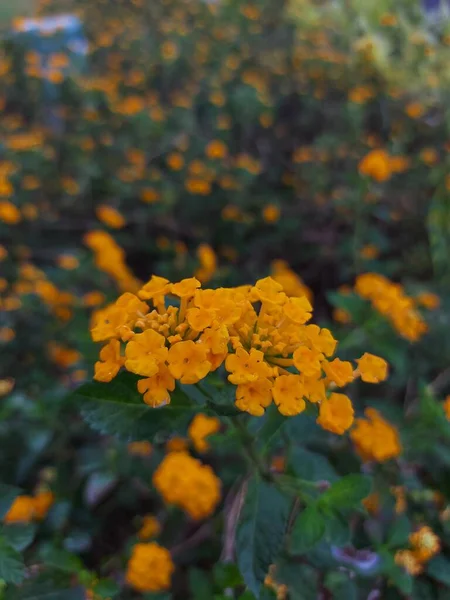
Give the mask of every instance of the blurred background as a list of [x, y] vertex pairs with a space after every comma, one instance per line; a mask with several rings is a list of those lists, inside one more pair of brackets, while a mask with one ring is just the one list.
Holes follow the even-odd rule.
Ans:
[[[315, 320], [340, 338], [343, 357], [368, 350], [388, 360], [392, 375], [382, 391], [358, 397], [359, 409], [376, 404], [400, 428], [427, 388], [426, 418], [436, 425], [435, 436], [423, 433], [416, 421], [400, 487], [410, 477], [419, 491], [440, 490], [441, 504], [426, 508], [445, 530], [439, 516], [447, 504], [450, 445], [443, 402], [450, 389], [450, 172], [450, 3], [445, 0], [90, 0], [1, 0], [0, 5], [0, 337], [0, 476], [5, 491], [20, 488], [25, 495], [52, 494], [39, 526], [32, 518], [20, 520], [23, 541], [7, 546], [25, 557], [16, 579], [4, 575], [4, 598], [35, 598], [34, 589], [55, 591], [54, 599], [143, 597], [123, 588], [123, 568], [127, 551], [145, 515], [163, 510], [143, 482], [158, 462], [167, 439], [155, 445], [116, 442], [89, 429], [67, 397], [80, 383], [91, 379], [97, 352], [88, 333], [93, 314], [125, 292], [136, 292], [154, 273], [174, 281], [195, 275], [206, 287], [239, 286], [271, 274], [291, 296], [307, 295], [314, 304]], [[200, 533], [204, 546], [188, 545], [175, 586], [174, 598], [212, 598], [241, 583], [237, 572], [217, 566], [221, 553], [220, 529]], [[198, 530], [176, 518], [167, 525], [166, 544], [180, 546]], [[227, 487], [234, 478], [232, 468], [220, 453], [211, 459]], [[449, 598], [444, 576], [425, 581], [432, 598]], [[316, 591], [291, 598], [332, 598]], [[375, 291], [363, 275], [380, 274]], [[401, 582], [388, 593], [404, 598]], [[0, 539], [12, 543], [5, 526]], [[32, 583], [19, 585], [25, 572]]]

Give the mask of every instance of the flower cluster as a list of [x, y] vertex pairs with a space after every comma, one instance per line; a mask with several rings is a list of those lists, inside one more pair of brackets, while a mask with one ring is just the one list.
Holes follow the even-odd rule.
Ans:
[[373, 273], [365, 273], [357, 278], [355, 285], [355, 290], [358, 295], [365, 299], [370, 301], [373, 307], [390, 321], [398, 333], [403, 337], [412, 342], [418, 341], [427, 331], [427, 325], [418, 311], [417, 306], [420, 302], [420, 296], [417, 301], [405, 294], [401, 285], [392, 282], [387, 278], [379, 274]]
[[[337, 344], [330, 331], [308, 323], [312, 316], [312, 307], [307, 297], [288, 297], [281, 284], [269, 277], [258, 281], [255, 285], [238, 288], [200, 289], [200, 283], [195, 277], [173, 284], [163, 278], [154, 276], [136, 294], [125, 293], [112, 305], [96, 314], [91, 332], [94, 340], [107, 342], [100, 352], [100, 359], [95, 366], [95, 379], [110, 382], [123, 366], [129, 371], [143, 377], [137, 385], [146, 403], [155, 407], [170, 402], [170, 392], [174, 390], [176, 382], [194, 385], [224, 364], [230, 383], [236, 386], [236, 406], [241, 410], [260, 417], [273, 400], [282, 415], [294, 416], [306, 409], [306, 400], [320, 405], [319, 423], [327, 430], [343, 433], [353, 422], [353, 410], [350, 399], [344, 394], [326, 393], [350, 384], [359, 375], [366, 381], [374, 383], [387, 378], [387, 365], [382, 359], [366, 354], [355, 369], [350, 362], [332, 358]], [[174, 297], [175, 303], [167, 304], [166, 297]]]
[[429, 526], [423, 526], [409, 536], [409, 540], [411, 549], [401, 550], [396, 553], [395, 560], [397, 564], [405, 568], [406, 571], [412, 575], [419, 575], [424, 570], [424, 565], [440, 552], [441, 548], [441, 544], [438, 537]]
[[[114, 279], [121, 291], [130, 291], [134, 292], [138, 290], [140, 286], [140, 282], [134, 276], [126, 264], [125, 259], [125, 252], [108, 233], [100, 230], [95, 230], [86, 234], [84, 241], [87, 246], [94, 252], [96, 266]], [[108, 218], [112, 217], [108, 211]], [[105, 217], [104, 210], [101, 214]]]
[[221, 485], [220, 480], [209, 465], [204, 465], [198, 460], [192, 457], [185, 451], [168, 453], [153, 475], [153, 484], [167, 503], [176, 505], [183, 509], [195, 520], [204, 519], [214, 512], [221, 496]]
[[36, 495], [32, 496], [26, 495], [21, 495], [16, 498], [3, 519], [4, 523], [28, 523], [34, 520], [43, 520], [46, 516], [54, 501], [53, 493], [49, 491], [39, 491]]
[[127, 566], [126, 576], [126, 580], [129, 585], [136, 590], [143, 593], [148, 592], [158, 592], [170, 589], [172, 575], [175, 568], [169, 551], [153, 542], [154, 543], [142, 543], [136, 544], [133, 548], [131, 556]]
[[402, 156], [391, 156], [385, 149], [378, 148], [371, 151], [360, 160], [358, 168], [361, 175], [364, 175], [369, 177], [380, 183], [384, 182], [390, 179], [393, 174], [402, 172], [409, 168], [409, 160]]
[[218, 432], [220, 428], [220, 422], [218, 418], [208, 416], [202, 413], [200, 413], [193, 418], [188, 430], [188, 434], [196, 451], [200, 453], [205, 452], [209, 449], [209, 445], [206, 439], [208, 436]]
[[351, 439], [355, 446], [357, 452], [363, 461], [369, 461], [384, 462], [400, 455], [402, 451], [402, 447], [397, 429], [385, 420], [375, 408], [367, 408], [365, 412], [366, 418], [359, 418], [355, 420], [355, 425], [350, 434]]

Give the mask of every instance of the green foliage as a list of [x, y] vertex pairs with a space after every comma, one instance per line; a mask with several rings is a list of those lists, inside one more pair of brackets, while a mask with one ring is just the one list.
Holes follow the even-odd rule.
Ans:
[[236, 533], [236, 542], [237, 562], [245, 582], [251, 591], [259, 598], [260, 590], [270, 565], [275, 563], [282, 548], [287, 526], [291, 501], [289, 497], [277, 490], [273, 485], [255, 476], [248, 482], [246, 494]]
[[105, 434], [113, 435], [125, 440], [132, 440], [153, 439], [155, 435], [162, 436], [179, 430], [184, 431], [188, 422], [200, 407], [194, 405], [182, 391], [178, 390], [173, 394], [170, 405], [156, 410], [142, 403], [142, 396], [138, 393], [136, 385], [139, 378], [129, 373], [124, 372], [117, 377], [112, 384], [94, 382], [82, 385], [74, 394], [74, 400], [80, 404], [80, 411], [84, 418], [90, 426]]

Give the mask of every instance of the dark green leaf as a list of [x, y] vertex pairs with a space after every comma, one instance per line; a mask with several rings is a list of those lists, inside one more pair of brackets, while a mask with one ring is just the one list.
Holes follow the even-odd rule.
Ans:
[[338, 475], [330, 463], [324, 456], [300, 447], [294, 447], [291, 451], [288, 464], [288, 468], [293, 471], [296, 475], [304, 480], [318, 482], [316, 481], [325, 480], [333, 483], [338, 479]]
[[351, 536], [350, 526], [348, 520], [338, 513], [339, 512], [333, 512], [327, 513], [326, 520], [326, 530], [325, 537], [329, 544], [340, 547], [344, 547], [350, 542]]
[[200, 569], [194, 568], [189, 569], [189, 586], [191, 594], [193, 600], [202, 600], [205, 598], [212, 598], [212, 587], [210, 578], [208, 575], [208, 573]]
[[8, 511], [16, 497], [22, 493], [20, 489], [6, 484], [0, 483], [0, 519], [3, 518]]
[[322, 496], [319, 502], [322, 507], [333, 509], [344, 509], [357, 508], [361, 503], [363, 499], [369, 495], [371, 488], [371, 480], [367, 477], [362, 475], [354, 474], [344, 477], [332, 485]]
[[409, 535], [411, 532], [411, 525], [409, 519], [404, 515], [400, 515], [395, 521], [390, 528], [389, 532], [388, 543], [390, 547], [400, 547], [405, 546], [408, 540]]
[[42, 548], [41, 553], [41, 558], [46, 565], [53, 567], [64, 572], [77, 574], [83, 571], [84, 568], [81, 559], [75, 555], [61, 548], [49, 545]]
[[95, 584], [93, 588], [94, 593], [100, 598], [106, 600], [115, 596], [120, 592], [120, 588], [114, 581], [107, 579], [102, 579]]
[[150, 440], [156, 435], [175, 431], [180, 427], [184, 428], [195, 413], [200, 410], [179, 388], [171, 394], [171, 404], [160, 408], [153, 408], [145, 404], [136, 387], [139, 377], [124, 372], [110, 383], [104, 383], [94, 382], [83, 385], [75, 393], [75, 397], [80, 403], [82, 415], [89, 425], [102, 433], [115, 436], [125, 440]]
[[344, 573], [332, 572], [327, 574], [324, 584], [327, 589], [332, 593], [333, 599], [338, 600], [344, 599], [347, 600], [357, 600], [357, 589], [354, 581], [350, 579], [348, 575]]
[[11, 546], [17, 551], [21, 551], [28, 547], [32, 542], [36, 532], [36, 525], [29, 523], [31, 524], [17, 524], [5, 525], [0, 527], [0, 534], [8, 543]]
[[325, 533], [326, 527], [324, 517], [313, 504], [302, 511], [295, 521], [291, 537], [291, 551], [296, 554], [301, 554], [308, 550], [321, 540]]
[[261, 587], [270, 565], [274, 563], [282, 547], [284, 537], [286, 530], [291, 500], [271, 484], [254, 477], [248, 484], [247, 492], [237, 528], [236, 539], [237, 562], [246, 585], [258, 599]]
[[0, 540], [0, 579], [3, 579], [5, 582], [17, 585], [22, 582], [25, 576], [25, 568], [20, 554], [6, 542], [4, 538]]
[[428, 575], [440, 582], [450, 586], [450, 560], [442, 555], [438, 555], [429, 562], [427, 567], [427, 571]]
[[316, 600], [319, 596], [319, 589], [318, 572], [312, 567], [306, 564], [301, 564], [284, 559], [277, 564], [276, 573], [276, 579], [277, 583], [287, 585], [289, 590], [289, 600]]

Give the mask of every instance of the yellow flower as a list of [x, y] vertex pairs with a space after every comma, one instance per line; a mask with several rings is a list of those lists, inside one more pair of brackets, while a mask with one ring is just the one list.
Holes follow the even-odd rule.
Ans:
[[440, 305], [440, 298], [435, 294], [428, 292], [421, 292], [416, 298], [416, 302], [417, 302], [424, 307], [429, 310], [436, 310]]
[[367, 154], [360, 162], [358, 168], [360, 174], [373, 178], [378, 182], [384, 182], [391, 178], [392, 170], [389, 154], [384, 149], [374, 149]]
[[423, 570], [423, 566], [413, 551], [409, 550], [398, 550], [395, 555], [395, 563], [400, 566], [404, 568], [410, 575], [415, 576], [420, 574]]
[[263, 218], [266, 223], [274, 223], [278, 221], [280, 217], [280, 211], [279, 207], [273, 204], [269, 204], [264, 207], [262, 215], [263, 215]]
[[171, 293], [182, 298], [189, 297], [193, 297], [195, 293], [195, 290], [201, 286], [201, 283], [195, 278], [188, 278], [190, 279], [185, 279], [176, 284], [172, 284], [170, 289]]
[[247, 383], [238, 384], [236, 391], [236, 401], [235, 403], [237, 408], [254, 416], [262, 416], [264, 413], [264, 409], [268, 407], [272, 401], [272, 383], [267, 379], [263, 378]]
[[100, 361], [96, 362], [94, 379], [103, 382], [110, 382], [117, 374], [124, 363], [124, 359], [121, 355], [120, 350], [120, 342], [117, 340], [111, 340], [108, 344], [102, 348], [99, 355]]
[[304, 296], [300, 297], [289, 298], [283, 307], [284, 314], [292, 321], [296, 324], [302, 325], [311, 319], [312, 315], [312, 307], [308, 299]]
[[397, 429], [382, 418], [378, 411], [372, 408], [369, 408], [365, 410], [366, 419], [360, 418], [356, 419], [355, 427], [350, 434], [353, 443], [355, 444], [357, 452], [361, 457], [363, 461], [371, 461], [384, 462], [400, 455], [402, 451], [402, 448]]
[[145, 544], [141, 543], [133, 547], [132, 554], [127, 566], [126, 576], [126, 580], [129, 585], [136, 590], [143, 593], [164, 591], [170, 589], [172, 575], [175, 568], [169, 551], [153, 542]]
[[280, 413], [286, 416], [293, 416], [305, 411], [306, 405], [304, 398], [305, 394], [305, 388], [301, 376], [292, 374], [287, 375], [282, 375], [276, 378], [272, 391], [274, 401], [277, 406]]
[[203, 345], [190, 340], [186, 341], [182, 341], [171, 346], [167, 358], [169, 370], [172, 375], [175, 379], [179, 380], [184, 384], [192, 384], [196, 383], [205, 377], [209, 372], [212, 365], [207, 359], [207, 348]]
[[115, 229], [119, 229], [124, 227], [126, 223], [124, 218], [119, 211], [112, 207], [104, 204], [97, 207], [96, 212], [98, 219], [108, 226]]
[[172, 452], [165, 457], [153, 475], [153, 484], [167, 503], [177, 505], [188, 513], [193, 519], [197, 520], [206, 518], [214, 512], [221, 496], [221, 486], [220, 482], [209, 465], [203, 465], [184, 451]]
[[221, 159], [226, 157], [228, 152], [228, 148], [222, 141], [218, 140], [213, 140], [207, 145], [206, 150], [206, 155], [211, 159]]
[[356, 361], [358, 365], [358, 372], [362, 380], [367, 383], [378, 383], [385, 380], [388, 374], [388, 364], [384, 359], [366, 352], [361, 358]]
[[7, 224], [12, 225], [16, 224], [21, 221], [22, 218], [19, 209], [15, 205], [8, 201], [0, 201], [0, 220]]
[[164, 278], [153, 275], [151, 279], [139, 290], [138, 295], [141, 299], [146, 300], [153, 299], [156, 305], [163, 300], [165, 294], [169, 292], [170, 288], [170, 284], [168, 280]]
[[235, 354], [230, 354], [225, 361], [226, 370], [229, 372], [228, 379], [233, 384], [237, 385], [255, 381], [259, 378], [268, 377], [273, 373], [270, 368], [264, 361], [264, 354], [260, 351], [252, 348], [249, 353], [243, 348], [238, 348]]
[[254, 293], [256, 298], [262, 302], [265, 302], [275, 304], [283, 304], [286, 300], [286, 295], [283, 291], [282, 286], [270, 277], [266, 277], [266, 278], [259, 280], [256, 284], [252, 289], [253, 293]]
[[35, 513], [34, 499], [30, 496], [23, 495], [16, 498], [3, 519], [5, 523], [27, 523], [33, 520]]
[[152, 515], [147, 515], [143, 517], [141, 528], [138, 533], [139, 539], [144, 540], [156, 537], [160, 534], [161, 530], [161, 526], [157, 518]]
[[323, 355], [315, 349], [310, 349], [305, 346], [301, 346], [294, 351], [293, 358], [294, 364], [298, 371], [308, 377], [316, 377], [320, 375], [322, 368], [321, 362], [323, 358]]
[[142, 376], [151, 377], [157, 373], [159, 369], [159, 365], [167, 358], [168, 350], [165, 345], [165, 339], [162, 335], [151, 329], [139, 334], [136, 334], [127, 344], [125, 352], [125, 366], [127, 370]]
[[36, 494], [33, 500], [34, 506], [34, 518], [38, 520], [43, 520], [47, 514], [54, 502], [54, 495], [51, 491], [47, 490], [42, 490]]
[[323, 428], [337, 434], [342, 435], [346, 430], [350, 428], [353, 422], [354, 412], [350, 399], [346, 395], [338, 393], [332, 393], [328, 399], [322, 402], [321, 401], [319, 416], [316, 422]]
[[220, 421], [215, 417], [210, 417], [202, 413], [200, 413], [193, 418], [188, 430], [188, 434], [193, 443], [195, 450], [201, 453], [207, 451], [210, 447], [206, 439], [210, 435], [214, 434], [220, 430]]
[[144, 402], [149, 405], [155, 407], [161, 406], [170, 403], [170, 396], [169, 392], [175, 390], [175, 381], [165, 364], [159, 364], [159, 369], [157, 373], [149, 378], [138, 381], [137, 386], [139, 391], [143, 396]]
[[323, 368], [326, 374], [328, 379], [334, 383], [337, 387], [342, 387], [353, 381], [354, 377], [353, 372], [353, 368], [350, 362], [342, 361], [337, 358], [332, 361], [323, 363]]
[[434, 556], [440, 552], [441, 548], [441, 543], [439, 538], [432, 530], [429, 526], [422, 526], [419, 530], [411, 534], [409, 538], [410, 543], [414, 550], [414, 554], [420, 562], [427, 562]]
[[147, 441], [137, 441], [135, 442], [130, 442], [127, 447], [128, 452], [133, 455], [146, 457], [151, 455], [152, 451], [152, 445]]

